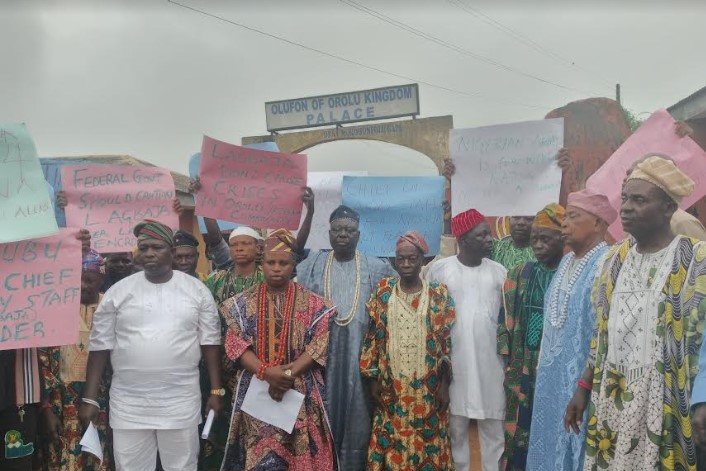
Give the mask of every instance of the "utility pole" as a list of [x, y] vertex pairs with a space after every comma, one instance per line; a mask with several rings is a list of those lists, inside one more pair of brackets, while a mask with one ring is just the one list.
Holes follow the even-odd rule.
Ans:
[[621, 103], [621, 87], [619, 83], [617, 83], [615, 88], [616, 100], [620, 105]]

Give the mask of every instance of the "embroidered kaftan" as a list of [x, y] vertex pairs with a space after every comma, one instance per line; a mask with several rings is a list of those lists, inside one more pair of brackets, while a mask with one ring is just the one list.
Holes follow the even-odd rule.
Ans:
[[[545, 296], [543, 334], [537, 368], [527, 463], [526, 469], [532, 471], [579, 471], [583, 466], [586, 421], [585, 417], [579, 435], [565, 432], [563, 423], [565, 410], [576, 389], [576, 384], [584, 372], [595, 321], [595, 312], [591, 302], [591, 289], [602, 259], [609, 248], [603, 246], [586, 258], [580, 272], [574, 271], [579, 269], [572, 253], [564, 257]], [[566, 319], [560, 324], [552, 321], [552, 317], [562, 317]], [[569, 280], [574, 275], [576, 282], [569, 287]], [[553, 296], [557, 304], [552, 303]], [[574, 270], [568, 268], [573, 265]]]
[[381, 396], [386, 406], [383, 410], [376, 408], [370, 445], [367, 469], [371, 471], [414, 470], [436, 471], [454, 470], [449, 435], [449, 412], [438, 412], [434, 395], [439, 383], [439, 375], [443, 368], [450, 372], [451, 330], [455, 318], [454, 304], [445, 286], [436, 283], [424, 284], [421, 293], [409, 295], [399, 289], [397, 278], [386, 278], [380, 282], [367, 307], [370, 317], [370, 326], [364, 341], [360, 362], [361, 373], [366, 377], [381, 382]]
[[[360, 290], [356, 306], [351, 306], [355, 297], [356, 277], [356, 265], [354, 259], [341, 263], [334, 259], [331, 264], [330, 287], [331, 303], [336, 306], [338, 320], [344, 319], [353, 308], [355, 316], [348, 325], [339, 325], [333, 321], [329, 335], [329, 351], [326, 370], [327, 408], [333, 435], [342, 471], [356, 471], [365, 469], [368, 446], [370, 441], [372, 405], [360, 374], [359, 361], [362, 342], [368, 329], [369, 317], [364, 308], [379, 280], [395, 275], [395, 271], [387, 262], [377, 258], [360, 254]], [[325, 292], [325, 274], [327, 260], [331, 251], [313, 252], [297, 266], [298, 282], [303, 286], [322, 296]]]
[[626, 241], [613, 249], [607, 267], [602, 273], [594, 293], [598, 316], [592, 344], [590, 364], [594, 366], [593, 389], [589, 408], [585, 470], [608, 469], [624, 470], [667, 469], [696, 470], [696, 457], [690, 422], [690, 399], [691, 383], [697, 370], [698, 351], [701, 343], [706, 303], [702, 302], [706, 292], [706, 246], [678, 235], [663, 254], [643, 255], [636, 252], [632, 241]]

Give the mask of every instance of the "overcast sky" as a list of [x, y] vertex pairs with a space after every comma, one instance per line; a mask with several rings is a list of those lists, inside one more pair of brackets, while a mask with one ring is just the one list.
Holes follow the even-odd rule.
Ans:
[[[241, 136], [265, 134], [264, 102], [269, 101], [419, 82], [422, 117], [452, 114], [456, 128], [469, 127], [542, 118], [549, 110], [589, 96], [614, 96], [614, 83], [622, 83], [623, 104], [637, 114], [669, 106], [705, 85], [706, 65], [700, 49], [706, 42], [706, 2], [587, 1], [579, 8], [566, 1], [519, 1], [427, 0], [423, 2], [384, 0], [178, 0], [184, 4], [224, 19], [220, 20], [162, 0], [23, 1], [0, 0], [0, 43], [4, 47], [0, 70], [0, 121], [23, 121], [29, 124], [41, 156], [127, 154], [185, 173], [189, 156], [200, 149], [202, 134], [239, 144]], [[368, 141], [324, 144], [308, 150], [310, 170], [368, 170], [372, 174], [429, 174], [436, 171], [431, 161], [412, 151]], [[244, 29], [224, 20], [228, 20], [398, 76], [355, 65]]]

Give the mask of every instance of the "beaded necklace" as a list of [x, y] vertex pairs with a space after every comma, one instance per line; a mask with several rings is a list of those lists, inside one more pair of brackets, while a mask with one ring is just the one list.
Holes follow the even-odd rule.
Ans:
[[290, 282], [286, 294], [282, 323], [279, 339], [279, 347], [275, 359], [271, 360], [276, 346], [270, 343], [266, 362], [265, 351], [266, 324], [269, 308], [267, 284], [263, 282], [260, 286], [259, 293], [257, 331], [257, 351], [264, 368], [281, 365], [288, 350], [288, 341], [291, 321], [294, 309], [294, 301], [296, 293], [296, 288], [295, 283]]
[[[355, 289], [351, 307], [347, 315], [341, 318], [337, 317], [334, 318], [334, 322], [338, 325], [343, 327], [351, 323], [357, 310], [361, 290], [360, 255], [357, 250], [355, 253], [356, 274]], [[324, 273], [324, 298], [331, 300], [331, 270], [334, 259], [334, 254], [332, 250], [327, 257]]]
[[[562, 302], [561, 306], [559, 306], [559, 289], [554, 289], [551, 294], [549, 307], [550, 311], [550, 321], [551, 325], [557, 328], [561, 328], [564, 324], [568, 316], [569, 293], [571, 293], [573, 287], [583, 272], [588, 262], [598, 251], [607, 246], [606, 242], [602, 242], [586, 253], [574, 270], [568, 282], [566, 289], [567, 293]], [[563, 279], [570, 266], [574, 263], [575, 253], [572, 252], [567, 255], [567, 259], [562, 268], [556, 273], [555, 278], [559, 284]]]

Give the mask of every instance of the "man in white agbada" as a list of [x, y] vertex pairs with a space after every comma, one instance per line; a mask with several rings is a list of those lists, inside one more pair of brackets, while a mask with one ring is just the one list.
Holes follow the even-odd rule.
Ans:
[[94, 315], [90, 340], [85, 392], [79, 415], [84, 427], [98, 415], [97, 393], [99, 382], [110, 358], [113, 370], [110, 398], [110, 423], [113, 433], [115, 465], [118, 471], [154, 471], [158, 450], [164, 471], [196, 471], [199, 450], [198, 425], [200, 421], [201, 397], [198, 366], [202, 352], [207, 364], [212, 388], [206, 409], [219, 413], [221, 406], [220, 346], [221, 342], [220, 323], [215, 302], [205, 285], [196, 278], [172, 269], [174, 239], [172, 230], [161, 223], [147, 220], [137, 225], [134, 232], [138, 239], [138, 251], [145, 270], [119, 281], [107, 291]]
[[507, 272], [503, 266], [487, 258], [492, 250], [492, 239], [489, 225], [478, 211], [471, 209], [454, 217], [452, 221], [452, 232], [458, 241], [459, 255], [433, 262], [426, 274], [426, 280], [446, 284], [450, 293], [456, 304], [456, 324], [452, 331], [452, 345], [451, 362], [453, 366], [453, 379], [450, 386], [450, 429], [453, 459], [456, 471], [470, 471], [469, 432], [470, 419], [477, 419], [483, 471], [497, 471], [504, 446], [503, 420], [505, 412], [505, 396], [503, 388], [504, 370], [503, 361], [497, 353], [497, 343], [496, 338], [498, 317], [502, 303], [502, 288]]

